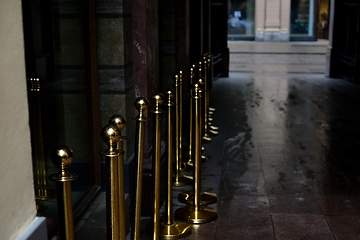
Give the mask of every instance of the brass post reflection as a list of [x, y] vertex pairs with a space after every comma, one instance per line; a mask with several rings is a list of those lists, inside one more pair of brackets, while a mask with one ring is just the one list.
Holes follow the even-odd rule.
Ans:
[[120, 236], [120, 240], [125, 240], [126, 238], [126, 224], [125, 211], [126, 213], [125, 204], [125, 199], [124, 178], [124, 156], [125, 152], [123, 150], [123, 141], [126, 140], [126, 136], [122, 136], [121, 132], [123, 128], [124, 130], [125, 124], [125, 119], [120, 115], [113, 115], [109, 120], [109, 124], [115, 124], [119, 130], [120, 135], [120, 139], [117, 143], [117, 149], [119, 153], [118, 158], [118, 174], [119, 202], [119, 206]]
[[49, 194], [47, 180], [47, 169], [45, 160], [44, 156], [42, 127], [41, 104], [41, 87], [39, 78], [28, 78], [29, 90], [29, 110], [31, 129], [32, 144], [33, 152], [32, 150], [33, 163], [35, 195], [37, 200], [44, 200], [48, 198]]
[[102, 128], [101, 133], [102, 140], [108, 145], [108, 149], [107, 149], [99, 153], [105, 157], [106, 171], [107, 175], [106, 190], [106, 215], [107, 235], [107, 239], [110, 240], [120, 239], [120, 227], [119, 204], [119, 185], [118, 164], [118, 160], [119, 152], [117, 149], [117, 144], [121, 137], [120, 131], [115, 124], [108, 124]]
[[180, 80], [180, 75], [176, 74], [178, 75], [175, 75], [175, 92], [176, 90], [175, 97], [175, 157], [176, 171], [173, 184], [176, 187], [184, 186], [188, 185], [192, 183], [192, 179], [188, 178], [181, 174], [182, 166], [182, 146], [180, 146], [182, 143], [182, 132], [180, 132], [181, 127], [182, 123], [182, 102], [181, 104], [182, 98], [182, 91], [181, 93], [182, 88], [181, 86], [182, 84]]
[[161, 181], [160, 183], [161, 177], [160, 169], [161, 159], [161, 118], [160, 114], [163, 112], [160, 108], [163, 103], [164, 99], [163, 94], [156, 94], [151, 97], [156, 109], [152, 110], [153, 114], [154, 134], [153, 147], [154, 145], [152, 164], [153, 186], [153, 239], [158, 240], [160, 237], [160, 203]]
[[201, 124], [201, 120], [199, 116], [200, 108], [201, 105], [200, 100], [201, 89], [198, 83], [194, 85], [194, 95], [193, 97], [195, 102], [194, 106], [195, 124], [195, 137], [194, 162], [194, 191], [194, 200], [192, 206], [187, 206], [177, 209], [175, 213], [177, 217], [178, 217], [192, 223], [204, 223], [212, 221], [217, 218], [217, 213], [214, 209], [204, 206], [200, 206], [200, 194], [201, 188], [200, 184], [201, 178], [201, 130], [200, 132]]
[[166, 218], [166, 222], [161, 222], [160, 229], [160, 235], [161, 239], [176, 239], [183, 238], [187, 236], [191, 233], [191, 228], [189, 224], [185, 222], [175, 222], [173, 218], [173, 205], [172, 200], [173, 196], [172, 192], [173, 184], [172, 180], [173, 172], [173, 114], [173, 110], [174, 102], [173, 104], [174, 92], [171, 88], [166, 91], [167, 106], [168, 108], [167, 117], [167, 125], [168, 129], [167, 134], [168, 163], [167, 186], [167, 199]]
[[140, 97], [135, 100], [135, 107], [139, 113], [134, 119], [136, 120], [136, 127], [137, 137], [135, 145], [135, 161], [136, 169], [134, 185], [134, 210], [133, 212], [134, 216], [131, 227], [131, 239], [135, 240], [139, 240], [140, 238], [141, 211], [142, 189], [143, 161], [145, 129], [144, 127], [146, 119], [144, 112], [148, 107], [149, 104], [146, 98]]
[[74, 232], [73, 213], [72, 202], [71, 181], [78, 179], [78, 174], [73, 174], [67, 171], [68, 168], [72, 162], [73, 158], [73, 152], [68, 146], [60, 145], [54, 149], [51, 153], [51, 160], [54, 165], [59, 169], [58, 173], [50, 175], [49, 180], [56, 182], [57, 198], [58, 213], [59, 223], [59, 231], [61, 239], [72, 240], [74, 239]]

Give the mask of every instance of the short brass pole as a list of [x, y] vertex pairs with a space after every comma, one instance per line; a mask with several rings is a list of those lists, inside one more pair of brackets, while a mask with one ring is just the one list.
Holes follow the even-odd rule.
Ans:
[[118, 158], [118, 178], [119, 184], [118, 182], [119, 190], [119, 210], [120, 232], [120, 240], [125, 240], [126, 238], [126, 227], [125, 229], [126, 224], [125, 211], [126, 213], [125, 204], [125, 199], [124, 178], [124, 155], [125, 153], [123, 149], [123, 143], [125, 139], [126, 141], [126, 136], [122, 136], [121, 131], [125, 126], [125, 119], [120, 115], [113, 115], [109, 120], [110, 125], [111, 124], [115, 124], [119, 130], [120, 132], [120, 138], [117, 144], [117, 149], [119, 153]]
[[101, 133], [102, 140], [107, 144], [108, 147], [109, 148], [99, 153], [105, 157], [105, 163], [107, 176], [106, 187], [106, 214], [107, 236], [107, 240], [116, 240], [120, 239], [120, 227], [119, 204], [119, 183], [118, 164], [118, 160], [119, 152], [117, 149], [117, 145], [119, 140], [121, 136], [120, 131], [115, 124], [108, 124], [102, 128]]
[[180, 75], [178, 74], [176, 75], [175, 76], [175, 165], [176, 171], [174, 179], [173, 186], [177, 187], [184, 186], [188, 185], [192, 183], [192, 179], [188, 178], [181, 174], [182, 166], [182, 145], [182, 132], [179, 130], [182, 130], [182, 117], [182, 102], [181, 104], [182, 98], [182, 91], [181, 93], [182, 88], [181, 86], [182, 84], [180, 80]]
[[161, 239], [176, 239], [183, 238], [187, 236], [191, 233], [191, 228], [189, 223], [183, 222], [175, 222], [173, 218], [173, 205], [172, 201], [173, 195], [173, 182], [172, 178], [173, 174], [173, 105], [174, 107], [173, 99], [175, 95], [173, 89], [167, 89], [165, 95], [166, 100], [167, 98], [167, 129], [168, 127], [167, 136], [168, 163], [167, 186], [167, 199], [166, 218], [166, 222], [161, 222], [160, 231], [160, 235]]
[[200, 86], [197, 82], [194, 86], [194, 95], [193, 97], [195, 101], [194, 107], [195, 123], [195, 147], [194, 151], [195, 156], [194, 169], [194, 196], [193, 205], [187, 206], [177, 209], [175, 213], [177, 217], [178, 217], [192, 223], [204, 223], [212, 221], [217, 218], [217, 213], [214, 209], [204, 206], [200, 206], [200, 197], [201, 185], [200, 187], [201, 173], [201, 120], [199, 115], [201, 103], [200, 104], [201, 90]]
[[73, 152], [68, 146], [60, 145], [54, 149], [51, 153], [51, 159], [53, 164], [59, 169], [58, 173], [50, 175], [49, 180], [56, 182], [57, 196], [58, 215], [59, 221], [59, 226], [60, 238], [66, 240], [74, 240], [74, 230], [73, 215], [72, 200], [71, 181], [78, 179], [78, 175], [70, 173], [67, 170], [72, 162], [73, 158]]
[[144, 145], [145, 129], [144, 127], [146, 119], [144, 112], [148, 107], [149, 104], [146, 98], [140, 97], [135, 100], [135, 107], [139, 113], [134, 119], [136, 120], [136, 133], [137, 137], [135, 145], [135, 163], [136, 167], [134, 187], [134, 209], [133, 213], [134, 215], [131, 227], [131, 240], [139, 240], [140, 238], [141, 211], [142, 189], [143, 171]]
[[156, 94], [151, 97], [156, 109], [152, 110], [153, 114], [154, 134], [153, 146], [154, 146], [152, 163], [153, 183], [153, 239], [158, 240], [160, 237], [160, 203], [161, 181], [160, 183], [161, 177], [160, 169], [161, 163], [161, 118], [160, 114], [163, 112], [160, 108], [163, 103], [164, 99], [163, 94]]

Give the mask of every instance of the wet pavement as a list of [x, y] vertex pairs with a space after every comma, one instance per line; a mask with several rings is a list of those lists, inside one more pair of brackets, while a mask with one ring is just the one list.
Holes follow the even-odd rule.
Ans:
[[[216, 108], [213, 118], [213, 125], [220, 127], [219, 135], [213, 137], [211, 143], [205, 144], [204, 155], [210, 156], [210, 160], [203, 164], [202, 181], [202, 190], [218, 194], [218, 202], [209, 206], [217, 210], [219, 218], [212, 222], [192, 225], [192, 234], [185, 239], [218, 240], [257, 239], [360, 239], [360, 163], [358, 151], [360, 147], [360, 87], [339, 79], [326, 78], [324, 74], [325, 64], [326, 42], [318, 42], [311, 44], [287, 44], [284, 50], [280, 45], [252, 44], [240, 46], [229, 42], [230, 50], [238, 53], [231, 55], [230, 77], [215, 80], [211, 92], [211, 106]], [[174, 188], [174, 209], [184, 205], [176, 199], [178, 193], [191, 187]], [[142, 239], [151, 239], [144, 233]], [[149, 220], [144, 218], [144, 224]]]

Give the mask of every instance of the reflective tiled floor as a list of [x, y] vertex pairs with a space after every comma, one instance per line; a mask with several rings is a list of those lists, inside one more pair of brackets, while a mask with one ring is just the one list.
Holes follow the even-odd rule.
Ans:
[[[220, 128], [218, 136], [212, 138], [211, 143], [206, 144], [204, 154], [210, 156], [210, 161], [203, 163], [202, 182], [202, 190], [217, 193], [218, 201], [210, 206], [218, 211], [218, 219], [212, 222], [192, 226], [192, 234], [185, 239], [217, 240], [256, 239], [360, 239], [360, 163], [359, 159], [360, 137], [360, 87], [338, 79], [331, 79], [324, 77], [326, 42], [309, 44], [303, 49], [301, 55], [295, 52], [301, 47], [288, 43], [285, 50], [279, 45], [253, 44], [230, 46], [231, 51], [238, 48], [236, 57], [244, 68], [238, 68], [232, 61], [230, 77], [216, 80], [211, 91], [211, 106], [216, 108], [212, 123]], [[88, 224], [77, 228], [77, 237], [84, 236], [84, 229], [89, 231], [91, 222], [101, 218], [96, 216], [96, 207], [88, 216]], [[174, 209], [184, 205], [175, 199], [179, 192], [188, 188], [174, 189]], [[105, 229], [98, 231], [96, 239], [105, 239]], [[312, 63], [305, 66], [303, 62], [304, 50], [308, 53], [306, 61]], [[284, 71], [288, 62], [296, 71]], [[272, 61], [262, 59], [261, 54], [267, 54], [266, 58], [274, 56]], [[142, 239], [151, 239], [144, 233]], [[284, 54], [274, 54], [275, 50]], [[149, 220], [144, 218], [144, 225]]]

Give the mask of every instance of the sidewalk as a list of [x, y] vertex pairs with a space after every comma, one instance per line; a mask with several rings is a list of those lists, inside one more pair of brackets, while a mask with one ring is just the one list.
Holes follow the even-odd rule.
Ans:
[[279, 42], [281, 43], [233, 41], [228, 42], [230, 53], [230, 72], [249, 73], [264, 74], [268, 73], [287, 74], [325, 74], [326, 54], [328, 42], [329, 41], [323, 40], [315, 42]]

